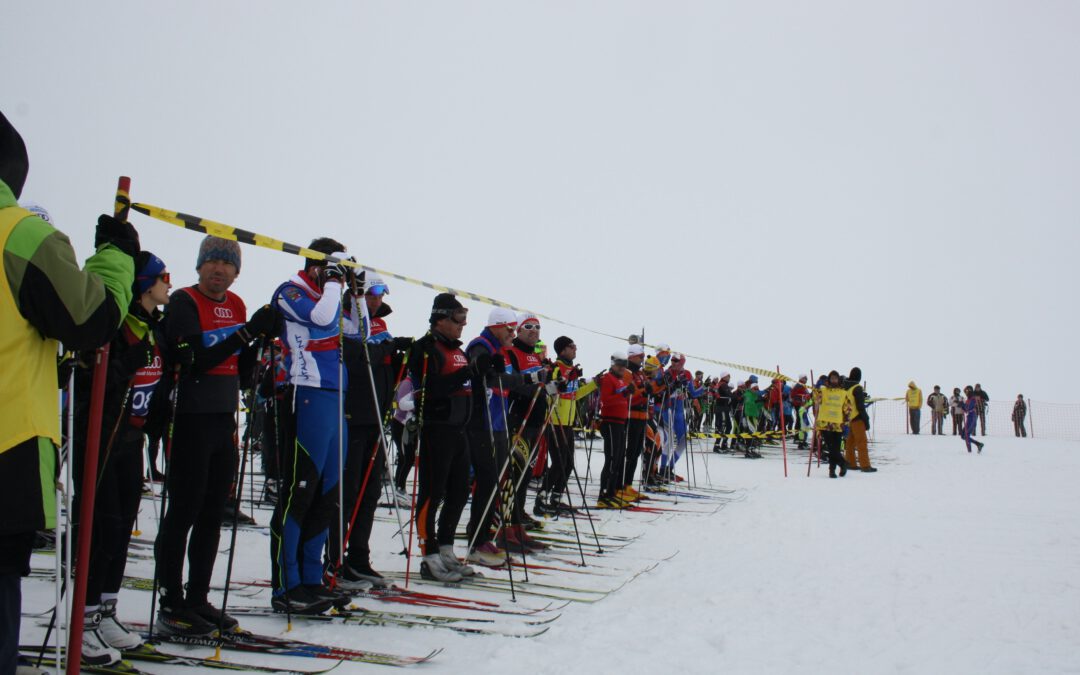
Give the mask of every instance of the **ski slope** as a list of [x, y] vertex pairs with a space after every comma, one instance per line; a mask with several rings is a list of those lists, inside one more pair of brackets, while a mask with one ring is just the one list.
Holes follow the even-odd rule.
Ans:
[[[1080, 498], [1074, 484], [1080, 471], [1077, 443], [990, 437], [984, 454], [968, 454], [955, 436], [878, 437], [870, 452], [879, 472], [829, 480], [825, 465], [808, 473], [805, 453], [790, 453], [786, 479], [779, 448], [766, 448], [763, 460], [713, 454], [699, 440], [693, 473], [699, 485], [727, 489], [650, 505], [668, 512], [598, 513], [597, 531], [617, 538], [602, 556], [589, 556], [589, 574], [532, 570], [531, 581], [606, 590], [637, 576], [606, 597], [569, 591], [554, 592], [596, 601], [564, 603], [524, 594], [512, 603], [507, 593], [409, 584], [416, 590], [490, 600], [509, 610], [536, 610], [536, 617], [554, 618], [543, 634], [529, 639], [457, 633], [447, 629], [362, 626], [295, 622], [289, 637], [416, 656], [443, 649], [432, 661], [409, 669], [433, 673], [628, 673], [685, 672], [770, 673], [1052, 673], [1080, 671]], [[242, 581], [268, 576], [269, 537], [260, 531], [241, 531], [234, 579]], [[377, 569], [404, 570], [391, 517], [381, 510], [372, 540]], [[472, 624], [522, 630], [522, 617], [364, 601], [363, 607], [486, 619]], [[326, 661], [222, 652], [225, 659], [309, 670], [327, 666]], [[24, 612], [40, 611], [52, 606], [53, 585], [39, 578], [24, 581]], [[119, 610], [124, 619], [146, 621], [150, 593], [124, 589]], [[283, 633], [285, 620], [272, 617], [244, 619], [243, 626], [262, 633]], [[230, 604], [267, 605], [267, 591], [250, 588], [230, 596]], [[152, 537], [154, 508], [145, 499], [140, 522], [144, 537]], [[344, 662], [334, 673], [370, 672], [388, 667]], [[43, 629], [25, 617], [22, 642], [40, 638]], [[128, 573], [149, 576], [150, 559], [131, 560]], [[149, 672], [193, 672], [193, 668], [134, 664]], [[228, 538], [224, 530], [217, 575], [223, 580]], [[50, 557], [35, 555], [34, 566], [52, 565]], [[579, 447], [579, 469], [585, 467], [585, 446]], [[597, 444], [593, 451], [594, 478], [599, 467]], [[267, 523], [270, 512], [258, 510], [257, 521]], [[214, 650], [203, 648], [188, 653], [208, 656]]]

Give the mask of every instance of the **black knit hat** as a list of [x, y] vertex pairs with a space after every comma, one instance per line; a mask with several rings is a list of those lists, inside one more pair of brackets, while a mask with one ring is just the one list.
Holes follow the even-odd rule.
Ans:
[[849, 380], [853, 382], [861, 382], [862, 378], [862, 370], [858, 367], [853, 367], [850, 372]]
[[434, 324], [443, 319], [449, 318], [454, 310], [464, 309], [464, 306], [457, 300], [456, 296], [450, 293], [440, 293], [435, 297], [429, 322]]
[[0, 111], [0, 178], [12, 191], [16, 199], [20, 198], [28, 171], [28, 157], [25, 145], [21, 136]]
[[566, 336], [560, 336], [554, 341], [553, 345], [555, 354], [558, 355], [569, 345], [573, 344], [573, 340]]

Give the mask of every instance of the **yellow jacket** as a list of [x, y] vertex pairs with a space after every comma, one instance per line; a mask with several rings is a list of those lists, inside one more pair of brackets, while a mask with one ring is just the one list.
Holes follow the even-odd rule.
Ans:
[[923, 403], [923, 396], [921, 390], [916, 386], [914, 382], [911, 382], [906, 393], [906, 399], [907, 407], [911, 409], [918, 409], [922, 407]]

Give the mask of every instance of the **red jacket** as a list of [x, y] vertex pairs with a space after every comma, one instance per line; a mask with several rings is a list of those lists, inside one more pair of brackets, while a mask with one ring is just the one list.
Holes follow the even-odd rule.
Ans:
[[618, 377], [609, 371], [602, 376], [600, 382], [600, 413], [602, 421], [621, 424], [625, 424], [629, 414], [629, 399], [628, 394], [632, 392], [631, 376], [625, 369], [622, 377]]

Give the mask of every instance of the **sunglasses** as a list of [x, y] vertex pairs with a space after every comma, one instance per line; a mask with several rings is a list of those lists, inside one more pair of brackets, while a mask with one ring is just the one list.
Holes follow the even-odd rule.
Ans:
[[537, 323], [526, 323], [520, 325], [520, 329], [531, 330], [538, 330], [542, 327]]
[[387, 286], [383, 284], [377, 284], [370, 287], [366, 292], [367, 295], [379, 296], [388, 295], [389, 291]]
[[157, 276], [157, 278], [167, 284], [171, 283], [171, 276], [169, 272], [163, 272]]

